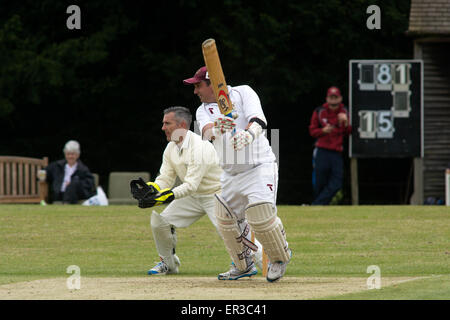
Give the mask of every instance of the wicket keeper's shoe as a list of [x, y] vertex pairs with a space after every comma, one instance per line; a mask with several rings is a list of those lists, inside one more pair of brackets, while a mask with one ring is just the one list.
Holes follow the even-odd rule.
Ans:
[[236, 267], [234, 263], [231, 264], [231, 267], [229, 271], [219, 274], [218, 277], [219, 280], [236, 280], [245, 277], [250, 277], [257, 274], [257, 270], [253, 261], [250, 266], [244, 271], [242, 271], [237, 268]]
[[169, 270], [168, 274], [177, 274], [179, 271], [179, 266], [181, 265], [179, 257], [175, 254], [173, 256], [175, 264], [175, 269], [173, 270]]
[[179, 258], [175, 255], [174, 254], [174, 258], [175, 264], [176, 266], [174, 270], [171, 270], [167, 264], [162, 260], [150, 270], [147, 271], [148, 275], [159, 275], [174, 274], [178, 273], [178, 268], [181, 264]]
[[290, 261], [292, 257], [292, 252], [290, 248], [289, 250], [288, 248], [290, 257], [289, 261], [285, 262], [279, 261], [273, 263], [269, 263], [268, 268], [266, 279], [270, 282], [274, 282], [279, 280], [285, 274], [287, 265]]

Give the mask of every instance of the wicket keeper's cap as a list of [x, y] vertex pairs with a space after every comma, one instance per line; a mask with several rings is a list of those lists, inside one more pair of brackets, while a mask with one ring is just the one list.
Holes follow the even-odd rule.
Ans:
[[183, 80], [183, 83], [186, 84], [193, 84], [198, 83], [205, 80], [209, 79], [209, 78], [206, 66], [204, 66], [197, 70], [197, 71], [193, 77]]
[[341, 93], [339, 89], [340, 88], [338, 88], [334, 86], [333, 86], [329, 88], [327, 92], [327, 97], [332, 96], [334, 96], [341, 97]]

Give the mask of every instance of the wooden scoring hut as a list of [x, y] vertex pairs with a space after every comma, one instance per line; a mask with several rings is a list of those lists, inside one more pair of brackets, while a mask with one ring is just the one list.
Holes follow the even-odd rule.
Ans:
[[411, 0], [408, 35], [414, 39], [414, 58], [423, 60], [424, 70], [423, 74], [424, 88], [424, 112], [423, 116], [424, 126], [424, 157], [414, 159], [414, 192], [411, 198], [411, 204], [423, 204], [429, 197], [445, 199], [445, 170], [450, 160], [450, 0]]

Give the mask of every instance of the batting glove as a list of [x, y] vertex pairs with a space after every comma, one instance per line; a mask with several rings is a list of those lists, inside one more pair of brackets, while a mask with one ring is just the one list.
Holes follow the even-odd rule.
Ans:
[[236, 124], [234, 123], [234, 119], [229, 117], [226, 117], [222, 118], [217, 118], [217, 119], [214, 123], [214, 129], [213, 129], [215, 134], [223, 134], [227, 132], [227, 131], [231, 131], [235, 129]]
[[249, 131], [245, 130], [246, 131], [240, 131], [231, 138], [233, 147], [235, 151], [241, 150], [243, 148], [252, 143], [254, 139], [252, 134]]

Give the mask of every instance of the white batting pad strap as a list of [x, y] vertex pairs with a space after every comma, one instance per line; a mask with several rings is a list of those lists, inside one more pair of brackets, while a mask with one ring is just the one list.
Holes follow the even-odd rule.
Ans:
[[176, 268], [174, 257], [177, 239], [174, 227], [171, 226], [160, 214], [153, 210], [150, 221], [154, 239], [157, 251], [159, 255], [169, 267], [172, 270]]
[[281, 221], [277, 216], [276, 211], [272, 203], [264, 202], [259, 202], [248, 205], [246, 209], [246, 213], [248, 221], [255, 233], [255, 235], [259, 240], [263, 246], [266, 253], [270, 261], [273, 262], [280, 261], [285, 262], [289, 261], [290, 257], [288, 250], [288, 245], [286, 239], [285, 231]]
[[238, 225], [236, 217], [226, 203], [223, 198], [216, 194], [215, 197], [216, 201], [215, 212], [217, 220], [218, 229], [222, 236], [226, 249], [238, 270], [246, 270], [248, 266], [248, 262], [251, 261], [251, 248], [244, 243], [242, 234]]
[[250, 228], [249, 224], [245, 221], [244, 229], [241, 234], [239, 238], [236, 240], [239, 242], [243, 242], [244, 245], [248, 246], [251, 250], [256, 251], [258, 250], [258, 246], [250, 240], [251, 236], [250, 232]]

